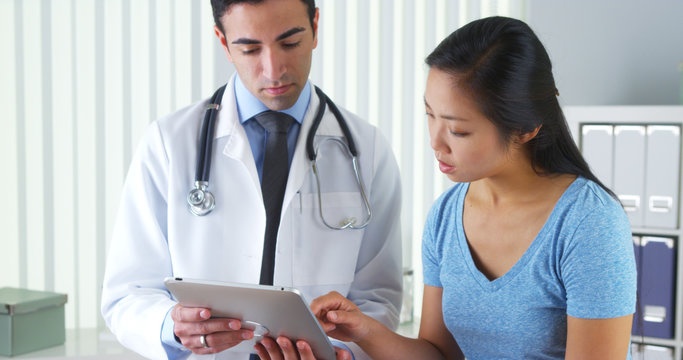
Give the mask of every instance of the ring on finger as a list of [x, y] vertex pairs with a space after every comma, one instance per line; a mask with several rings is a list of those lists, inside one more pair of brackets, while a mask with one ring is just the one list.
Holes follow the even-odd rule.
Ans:
[[210, 347], [207, 342], [206, 339], [206, 335], [204, 334], [200, 336], [200, 341], [201, 345], [205, 348], [209, 348]]

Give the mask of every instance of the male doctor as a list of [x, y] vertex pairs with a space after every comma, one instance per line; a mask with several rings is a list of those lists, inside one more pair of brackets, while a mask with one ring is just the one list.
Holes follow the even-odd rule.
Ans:
[[[350, 159], [331, 138], [348, 142], [328, 106], [315, 134], [323, 209], [319, 206], [316, 182], [306, 151], [306, 139], [321, 101], [308, 79], [313, 49], [317, 46], [318, 12], [313, 0], [212, 0], [215, 32], [237, 74], [229, 80], [221, 101], [213, 140], [209, 189], [215, 197], [215, 209], [203, 217], [191, 213], [186, 197], [194, 185], [200, 129], [209, 99], [189, 106], [151, 124], [135, 154], [126, 179], [109, 252], [104, 281], [101, 310], [108, 326], [122, 344], [148, 358], [185, 358], [211, 353], [215, 359], [254, 359], [255, 348], [238, 346], [242, 340], [253, 338], [253, 332], [242, 328], [239, 319], [210, 319], [211, 309], [185, 308], [176, 303], [162, 282], [168, 276], [257, 284], [264, 283], [298, 288], [308, 301], [334, 290], [351, 299], [366, 313], [393, 329], [397, 326], [401, 299], [400, 188], [398, 168], [389, 146], [377, 129], [347, 111], [341, 110], [357, 147], [360, 171], [373, 215], [366, 228], [333, 230], [324, 225], [319, 211], [332, 226], [349, 217], [364, 219], [365, 209]], [[272, 359], [313, 358], [307, 344], [280, 338], [266, 339], [257, 347], [259, 356]], [[356, 345], [339, 343], [338, 358], [367, 358]], [[273, 155], [274, 142], [283, 149]]]

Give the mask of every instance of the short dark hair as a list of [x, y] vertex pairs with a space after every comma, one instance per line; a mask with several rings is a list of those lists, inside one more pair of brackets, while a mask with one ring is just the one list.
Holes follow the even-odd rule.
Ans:
[[[215, 24], [223, 34], [226, 34], [220, 21], [220, 19], [231, 6], [237, 4], [243, 3], [254, 4], [259, 4], [265, 0], [211, 0], [212, 11]], [[315, 7], [315, 0], [302, 0], [307, 7], [307, 10], [309, 17], [310, 24], [314, 34], [315, 35], [314, 21], [316, 5]]]
[[531, 164], [535, 172], [540, 175], [563, 174], [579, 175], [595, 182], [616, 198], [613, 192], [601, 183], [591, 171], [572, 138], [564, 115], [557, 98], [559, 94], [553, 77], [551, 61], [543, 45], [529, 26], [520, 20], [503, 17], [489, 17], [468, 23], [445, 38], [426, 59], [427, 65], [452, 75], [456, 83], [470, 93], [479, 110], [496, 126], [503, 140], [508, 143], [513, 135], [528, 133], [541, 126], [537, 135], [527, 143], [531, 156]]

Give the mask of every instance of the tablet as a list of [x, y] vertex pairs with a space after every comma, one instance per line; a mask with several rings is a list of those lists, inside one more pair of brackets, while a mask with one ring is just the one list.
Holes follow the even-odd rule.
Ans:
[[211, 309], [212, 317], [224, 317], [242, 320], [242, 327], [254, 331], [254, 339], [246, 340], [231, 349], [237, 351], [254, 353], [253, 346], [264, 336], [268, 336], [274, 339], [280, 336], [286, 336], [293, 341], [304, 340], [308, 342], [317, 358], [323, 360], [336, 360], [335, 352], [333, 347], [300, 293], [297, 289], [286, 287], [222, 282], [205, 280], [169, 277], [165, 279], [166, 286], [178, 301], [185, 307], [199, 307]]

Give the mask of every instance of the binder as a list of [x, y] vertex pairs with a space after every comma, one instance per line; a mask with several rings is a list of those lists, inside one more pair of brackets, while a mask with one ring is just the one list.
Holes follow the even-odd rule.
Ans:
[[613, 126], [609, 125], [583, 125], [581, 129], [581, 150], [583, 155], [589, 166], [598, 179], [607, 187], [612, 188], [613, 184]]
[[613, 189], [619, 198], [629, 218], [632, 227], [642, 227], [644, 224], [644, 214], [643, 207], [645, 187], [645, 162], [646, 140], [646, 126], [614, 126], [614, 176], [613, 180], [614, 184]]
[[647, 126], [647, 147], [646, 170], [646, 205], [644, 221], [646, 227], [675, 229], [678, 223], [678, 191], [680, 167], [680, 126], [667, 125], [669, 126]]
[[[636, 336], [643, 336], [663, 338], [673, 338], [674, 333], [675, 307], [674, 303], [675, 291], [675, 246], [673, 238], [643, 236], [635, 247], [636, 260], [638, 268], [638, 291], [639, 303], [634, 318], [632, 334]], [[636, 242], [637, 237], [633, 237]]]
[[666, 347], [650, 345], [631, 343], [632, 360], [674, 360], [674, 349]]
[[642, 305], [640, 297], [640, 289], [642, 269], [641, 262], [642, 248], [640, 245], [640, 241], [641, 241], [639, 236], [632, 236], [635, 260], [638, 280], [637, 281], [637, 295], [636, 310], [633, 317], [632, 322], [632, 335], [637, 336], [643, 335], [643, 323], [641, 314], [642, 312]]

